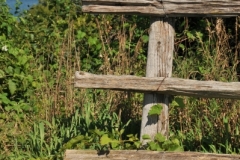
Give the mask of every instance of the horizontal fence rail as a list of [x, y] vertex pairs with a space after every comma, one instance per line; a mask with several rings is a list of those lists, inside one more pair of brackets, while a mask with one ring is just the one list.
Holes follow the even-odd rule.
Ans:
[[93, 160], [97, 159], [102, 160], [131, 160], [150, 160], [148, 159], [155, 160], [240, 160], [240, 155], [218, 154], [201, 153], [193, 152], [164, 152], [154, 151], [138, 150], [140, 151], [132, 150], [112, 150], [108, 152], [110, 153], [104, 154], [98, 154], [97, 151], [91, 150], [66, 150], [64, 160]]
[[124, 75], [120, 76], [108, 75], [98, 75], [92, 74], [85, 72], [75, 72], [75, 81], [74, 86], [80, 88], [88, 88], [103, 89], [124, 90], [140, 92], [154, 92], [162, 94], [177, 95], [191, 96], [196, 97], [217, 98], [221, 98], [240, 99], [240, 82], [229, 82], [207, 81], [201, 81], [185, 79], [177, 78], [153, 77], [141, 77]]
[[83, 4], [82, 10], [83, 12], [102, 13], [106, 13], [137, 14], [146, 15], [165, 16], [171, 17], [200, 16], [235, 16], [240, 15], [240, 0], [183, 0], [82, 0]]

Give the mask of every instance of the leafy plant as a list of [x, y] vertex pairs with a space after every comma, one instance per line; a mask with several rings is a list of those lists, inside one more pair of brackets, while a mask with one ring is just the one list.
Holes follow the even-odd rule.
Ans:
[[[183, 151], [183, 147], [180, 144], [180, 142], [176, 137], [172, 136], [168, 138], [170, 139], [165, 139], [167, 138], [160, 133], [157, 133], [154, 138], [154, 141], [150, 141], [147, 143], [147, 147], [145, 147], [149, 150], [156, 151]], [[141, 137], [145, 140], [149, 140], [151, 139], [149, 135], [144, 135]]]
[[[142, 108], [143, 94], [138, 93], [82, 89], [83, 90], [74, 89], [72, 76], [77, 69], [99, 74], [130, 75], [144, 76], [147, 56], [148, 29], [150, 24], [148, 17], [124, 15], [94, 15], [81, 13], [81, 1], [61, 0], [56, 1], [48, 0], [42, 0], [35, 6], [14, 16], [9, 13], [9, 9], [4, 0], [0, 0], [0, 123], [1, 127], [0, 148], [0, 159], [61, 159], [65, 149], [72, 148], [82, 148], [102, 150], [113, 149], [133, 149], [140, 148], [139, 134]], [[222, 19], [218, 18], [177, 18], [175, 27], [176, 33], [173, 72], [174, 77], [202, 80], [238, 81], [240, 68], [238, 63], [239, 39], [239, 17]], [[200, 151], [220, 153], [239, 153], [239, 100], [209, 99], [179, 96], [174, 98], [170, 108], [170, 127], [177, 137], [178, 142], [173, 135], [168, 139], [164, 139], [161, 135], [157, 135], [153, 142], [149, 143], [148, 149], [157, 150], [177, 150], [178, 143], [188, 151]], [[156, 104], [148, 115], [158, 115], [161, 110], [161, 106]], [[21, 2], [17, 0], [16, 9], [17, 9]]]

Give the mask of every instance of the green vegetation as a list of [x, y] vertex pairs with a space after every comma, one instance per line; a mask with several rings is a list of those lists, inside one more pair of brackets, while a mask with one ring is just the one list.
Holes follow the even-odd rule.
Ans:
[[[148, 36], [149, 18], [145, 17], [116, 15], [93, 15], [81, 13], [81, 4], [70, 0], [41, 0], [39, 4], [22, 13], [17, 17], [11, 15], [4, 0], [0, 0], [0, 126], [0, 159], [30, 159], [34, 160], [55, 159], [61, 159], [65, 149], [95, 149], [101, 151], [105, 151], [109, 149], [137, 149], [141, 147], [139, 136], [143, 95], [138, 93], [84, 89], [74, 89], [72, 84], [74, 72], [80, 70], [100, 74], [112, 74], [116, 75], [129, 74], [144, 76], [145, 72]], [[149, 142], [146, 149], [157, 150], [181, 150], [220, 153], [229, 153], [233, 154], [240, 153], [240, 137], [239, 132], [240, 120], [240, 101], [225, 99], [210, 99], [176, 96], [170, 107], [170, 124], [171, 134], [168, 140], [164, 139], [159, 133], [153, 142]], [[217, 18], [176, 18], [176, 32], [173, 75], [176, 77], [203, 80], [238, 81], [239, 65], [239, 26], [240, 17], [223, 19]], [[157, 104], [148, 115], [159, 114], [161, 106]]]

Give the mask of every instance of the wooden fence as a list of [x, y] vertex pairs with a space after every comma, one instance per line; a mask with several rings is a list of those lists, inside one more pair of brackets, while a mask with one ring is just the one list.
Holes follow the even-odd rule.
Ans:
[[195, 16], [193, 17], [200, 16], [235, 16], [240, 14], [240, 1], [236, 0], [83, 0], [83, 12], [98, 13], [104, 13], [108, 14], [110, 13], [137, 14], [148, 15], [161, 16], [165, 17], [166, 15], [170, 17], [178, 17]]
[[[236, 0], [82, 0], [83, 4], [82, 10], [89, 13], [124, 14], [130, 14], [151, 15], [151, 22], [149, 30], [149, 39], [147, 63], [146, 73], [146, 77], [122, 76], [93, 75], [81, 72], [76, 72], [75, 77], [75, 87], [86, 88], [94, 88], [115, 89], [148, 92], [144, 94], [144, 102], [142, 118], [141, 135], [147, 134], [152, 138], [159, 132], [167, 137], [169, 133], [168, 108], [170, 102], [169, 99], [169, 94], [178, 95], [182, 95], [202, 97], [229, 98], [239, 98], [240, 94], [239, 88], [240, 84], [236, 82], [232, 83], [227, 83], [211, 81], [198, 81], [170, 78], [172, 75], [172, 62], [173, 56], [175, 31], [174, 26], [174, 17], [191, 16], [216, 16], [220, 17], [240, 15], [240, 1]], [[158, 116], [148, 116], [148, 113], [152, 106], [159, 103], [163, 106], [162, 113]], [[118, 83], [120, 79], [122, 83]]]
[[123, 151], [119, 150], [114, 150], [107, 154], [108, 155], [104, 154], [98, 155], [97, 151], [89, 150], [67, 150], [65, 154], [64, 160], [93, 160], [97, 159], [106, 160], [240, 160], [240, 156], [238, 155], [217, 154], [210, 154], [194, 152], [161, 152], [155, 151], [137, 150], [139, 151], [133, 150], [127, 150]]
[[82, 88], [108, 89], [117, 90], [121, 90], [139, 92], [145, 93], [150, 92], [155, 92], [160, 94], [175, 95], [180, 95], [197, 97], [214, 98], [223, 98], [236, 99], [240, 99], [240, 82], [228, 82], [206, 81], [201, 81], [185, 79], [178, 78], [162, 77], [141, 77], [125, 75], [120, 76], [112, 75], [97, 75], [89, 73], [83, 72], [75, 72], [75, 87]]

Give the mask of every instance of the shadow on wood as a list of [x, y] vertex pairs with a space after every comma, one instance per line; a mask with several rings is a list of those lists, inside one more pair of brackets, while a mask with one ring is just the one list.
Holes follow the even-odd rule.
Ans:
[[132, 150], [116, 150], [112, 151], [107, 155], [98, 155], [96, 150], [66, 150], [64, 160], [91, 160], [96, 159], [107, 160], [111, 160], [115, 159], [120, 160], [240, 160], [240, 155], [219, 154], [202, 153], [194, 152], [162, 152], [154, 151], [138, 150], [140, 151]]

